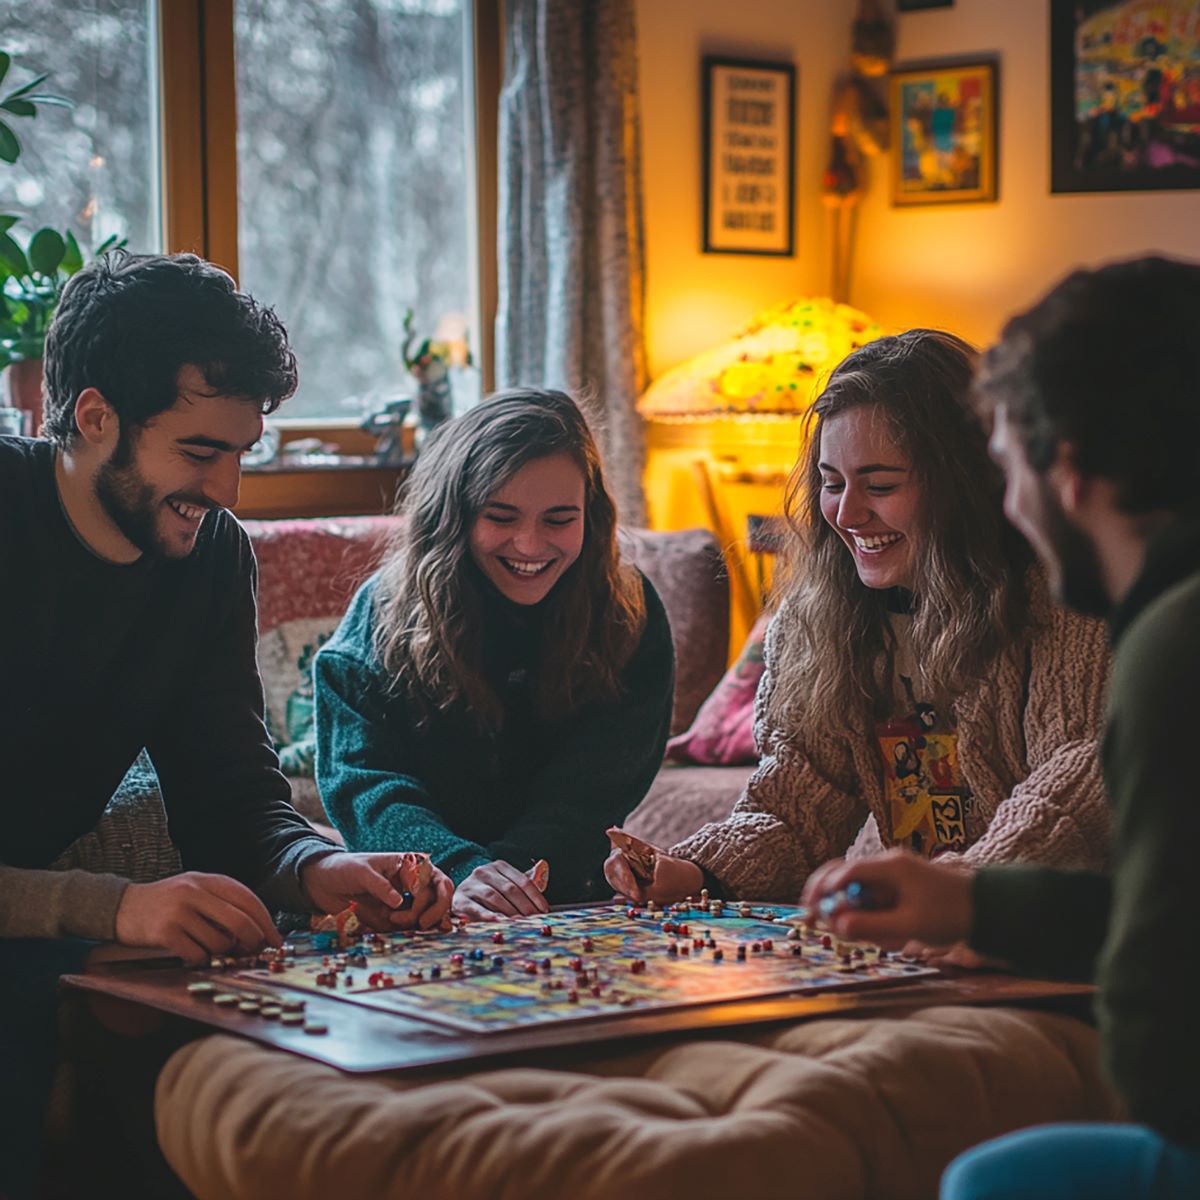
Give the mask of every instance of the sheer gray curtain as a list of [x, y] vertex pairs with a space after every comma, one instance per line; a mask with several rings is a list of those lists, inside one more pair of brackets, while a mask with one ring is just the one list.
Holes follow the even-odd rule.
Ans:
[[634, 404], [647, 383], [643, 334], [644, 259], [634, 0], [506, 0], [505, 78], [500, 100], [498, 253], [499, 293], [496, 346], [497, 386], [535, 385], [567, 389], [582, 402], [600, 442], [609, 483], [626, 524], [645, 520], [641, 478], [644, 455], [642, 428]]

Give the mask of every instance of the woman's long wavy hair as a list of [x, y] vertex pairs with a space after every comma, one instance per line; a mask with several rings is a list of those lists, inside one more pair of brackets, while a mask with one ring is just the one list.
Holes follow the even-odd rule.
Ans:
[[1003, 477], [987, 453], [986, 435], [969, 408], [976, 353], [965, 341], [945, 332], [917, 328], [899, 335], [881, 338], [852, 353], [835, 369], [809, 415], [807, 448], [789, 479], [784, 508], [791, 531], [778, 598], [782, 602], [775, 636], [776, 713], [837, 725], [853, 715], [884, 717], [892, 705], [895, 644], [888, 618], [889, 593], [864, 586], [844, 542], [822, 515], [821, 439], [824, 425], [842, 414], [863, 406], [873, 406], [897, 446], [907, 456], [921, 497], [918, 512], [922, 532], [912, 543], [912, 649], [924, 695], [959, 695], [982, 676], [990, 660], [1027, 630], [1025, 572], [1032, 558], [1024, 542], [1005, 520], [1002, 509]]
[[422, 451], [398, 508], [404, 516], [381, 569], [375, 595], [373, 649], [400, 689], [408, 691], [426, 722], [433, 713], [457, 705], [471, 712], [482, 730], [495, 731], [503, 725], [503, 708], [484, 668], [485, 611], [493, 588], [473, 561], [469, 547], [470, 529], [490, 498], [529, 462], [554, 454], [568, 454], [584, 476], [584, 537], [581, 553], [541, 603], [534, 687], [537, 711], [546, 718], [562, 718], [592, 701], [616, 698], [620, 690], [620, 676], [639, 641], [645, 621], [645, 604], [639, 574], [619, 561], [616, 509], [604, 483], [598, 450], [583, 415], [563, 392], [520, 389], [499, 392], [439, 430]]

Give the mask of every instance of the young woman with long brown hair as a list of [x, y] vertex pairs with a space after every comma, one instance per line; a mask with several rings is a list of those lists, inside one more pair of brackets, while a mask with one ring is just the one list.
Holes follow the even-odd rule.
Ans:
[[[392, 846], [425, 851], [456, 882], [455, 912], [475, 918], [543, 912], [548, 903], [587, 900], [602, 892], [606, 826], [620, 822], [641, 800], [660, 766], [673, 704], [673, 652], [666, 614], [649, 581], [619, 558], [615, 508], [604, 484], [597, 447], [575, 402], [560, 392], [521, 390], [498, 393], [442, 429], [421, 453], [402, 503], [404, 521], [380, 571], [360, 589], [339, 629], [316, 658], [317, 779], [328, 813], [353, 848]], [[551, 864], [545, 897], [525, 872], [540, 858]]]
[[707, 885], [715, 894], [786, 900], [798, 897], [808, 875], [829, 859], [899, 845], [941, 861], [976, 863], [1024, 859], [1061, 865], [1100, 866], [1108, 853], [1108, 826], [1097, 751], [1108, 659], [1102, 626], [1056, 607], [1025, 545], [1002, 517], [1003, 483], [969, 403], [975, 354], [966, 343], [947, 333], [918, 329], [878, 340], [851, 354], [834, 372], [811, 413], [808, 446], [789, 483], [785, 508], [791, 531], [789, 560], [765, 644], [766, 667], [756, 700], [755, 733], [762, 760], [729, 818], [711, 824], [658, 858], [653, 883], [639, 881], [618, 850], [605, 867], [612, 886], [636, 899], [676, 900]]

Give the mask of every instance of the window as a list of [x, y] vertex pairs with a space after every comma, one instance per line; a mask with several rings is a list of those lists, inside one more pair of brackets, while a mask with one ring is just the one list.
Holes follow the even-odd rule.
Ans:
[[[301, 390], [279, 415], [288, 422], [330, 419], [357, 424], [366, 408], [415, 387], [403, 366], [404, 315], [412, 307], [417, 338], [434, 335], [444, 318], [465, 320], [474, 352], [489, 349], [481, 324], [477, 224], [474, 48], [481, 16], [472, 0], [25, 0], [6, 5], [0, 47], [20, 56], [6, 83], [52, 72], [44, 88], [74, 100], [73, 109], [47, 109], [35, 119], [13, 123], [25, 151], [16, 167], [0, 170], [0, 211], [22, 212], [26, 232], [44, 224], [73, 228], [85, 251], [116, 232], [135, 250], [193, 249], [234, 270], [242, 287], [276, 308], [291, 333], [300, 366]], [[494, 2], [481, 0], [492, 30]]]
[[127, 238], [131, 247], [155, 251], [162, 248], [158, 153], [158, 101], [153, 63], [157, 51], [154, 9], [146, 0], [93, 0], [65, 5], [62, 0], [25, 0], [5, 6], [0, 47], [16, 58], [0, 88], [5, 93], [48, 71], [50, 78], [36, 90], [70, 98], [73, 107], [42, 107], [35, 119], [13, 118], [11, 124], [22, 146], [16, 164], [0, 164], [0, 211], [22, 215], [15, 232], [23, 242], [35, 229], [48, 225], [62, 232], [71, 229], [85, 252], [114, 235]]
[[274, 306], [289, 330], [300, 363], [301, 389], [283, 412], [289, 419], [343, 416], [358, 420], [367, 406], [413, 389], [402, 358], [405, 310], [413, 309], [417, 337], [430, 336], [451, 313], [475, 329], [470, 245], [475, 206], [470, 192], [467, 59], [469, 26], [463, 0], [236, 0], [234, 10], [237, 123], [238, 259], [242, 286]]

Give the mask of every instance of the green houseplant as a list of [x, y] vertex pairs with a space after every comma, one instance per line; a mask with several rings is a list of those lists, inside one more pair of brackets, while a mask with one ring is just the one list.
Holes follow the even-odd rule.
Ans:
[[[46, 333], [67, 280], [84, 265], [84, 255], [72, 231], [62, 233], [47, 227], [35, 231], [23, 248], [12, 232], [21, 218], [10, 213], [0, 215], [0, 368], [5, 370], [10, 402], [35, 412], [35, 420], [40, 418], [41, 368]], [[15, 163], [21, 155], [21, 143], [11, 125], [12, 118], [34, 119], [41, 105], [71, 106], [65, 98], [36, 91], [48, 76], [44, 73], [0, 96], [0, 162]], [[11, 54], [0, 50], [0, 86], [4, 83], [13, 61]], [[114, 236], [95, 249], [96, 256], [125, 242]]]

